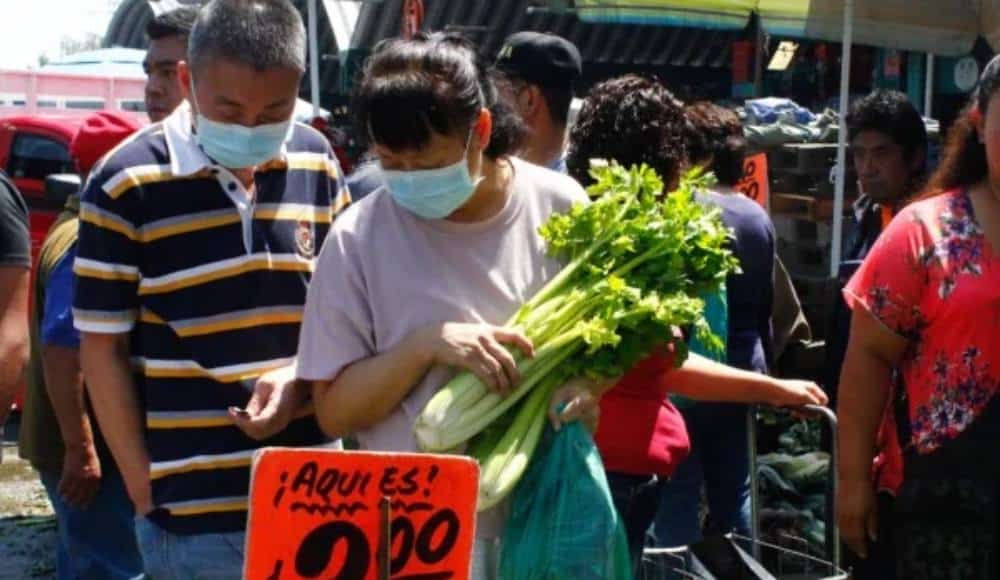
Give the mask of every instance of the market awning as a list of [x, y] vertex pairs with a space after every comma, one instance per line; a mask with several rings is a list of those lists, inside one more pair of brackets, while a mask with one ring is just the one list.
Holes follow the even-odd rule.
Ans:
[[[582, 21], [642, 22], [649, 24], [696, 26], [710, 28], [743, 28], [752, 13], [760, 14], [763, 28], [774, 35], [833, 41], [840, 41], [843, 34], [844, 0], [575, 0], [572, 7]], [[854, 31], [855, 43], [954, 56], [969, 53], [978, 36], [982, 36], [994, 46], [1000, 48], [1000, 0], [854, 0]]]
[[[931, 53], [941, 55], [964, 55], [970, 52], [981, 30], [978, 7], [979, 2], [966, 0], [855, 0], [854, 15], [854, 41], [859, 44]], [[763, 26], [770, 34], [838, 42], [842, 39], [844, 27], [844, 0], [758, 0], [756, 11], [760, 16]]]
[[574, 3], [580, 20], [588, 22], [611, 22], [627, 24], [660, 25], [724, 29], [743, 29], [757, 6], [758, 0], [631, 0], [619, 1], [597, 0], [579, 0]]

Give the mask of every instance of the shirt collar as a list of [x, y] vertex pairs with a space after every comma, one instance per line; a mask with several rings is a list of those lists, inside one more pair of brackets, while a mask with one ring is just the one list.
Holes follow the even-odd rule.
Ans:
[[178, 177], [190, 176], [215, 165], [207, 155], [202, 151], [195, 138], [192, 125], [192, 116], [189, 102], [183, 101], [174, 112], [163, 121], [164, 132], [170, 158], [171, 173]]

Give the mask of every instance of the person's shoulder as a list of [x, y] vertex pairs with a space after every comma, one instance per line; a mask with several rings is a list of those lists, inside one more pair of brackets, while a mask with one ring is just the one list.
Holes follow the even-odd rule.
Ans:
[[741, 222], [771, 226], [771, 219], [767, 211], [757, 202], [738, 192], [722, 192], [710, 190], [696, 192], [696, 199], [704, 204], [721, 208], [724, 215]]
[[539, 200], [544, 199], [553, 204], [557, 210], [561, 211], [567, 209], [576, 203], [585, 203], [589, 201], [589, 197], [583, 188], [577, 181], [565, 174], [526, 161], [512, 156], [511, 161], [517, 174], [523, 176], [523, 183], [529, 184], [537, 192]]
[[352, 203], [337, 216], [331, 229], [331, 234], [342, 238], [356, 240], [360, 243], [375, 236], [377, 224], [384, 221], [388, 218], [388, 212], [392, 212], [392, 205], [391, 200], [383, 188], [378, 190]]
[[140, 175], [167, 173], [170, 167], [170, 156], [162, 124], [158, 123], [143, 128], [127, 138], [101, 158], [91, 171], [87, 181], [87, 189], [98, 189], [110, 194], [115, 193], [120, 194], [122, 189], [126, 189], [140, 179]]
[[759, 203], [742, 194], [735, 193], [730, 196], [733, 200], [734, 206], [737, 210], [756, 222], [763, 223], [771, 223], [770, 216], [763, 206]]
[[346, 178], [346, 182], [353, 200], [360, 200], [370, 195], [383, 186], [382, 180], [379, 174], [378, 165], [374, 162], [369, 161], [359, 166]]
[[162, 122], [140, 129], [125, 139], [106, 154], [98, 163], [93, 170], [92, 174], [123, 169], [130, 167], [153, 164], [161, 165], [169, 162], [169, 154]]
[[323, 134], [315, 128], [307, 124], [299, 122], [294, 122], [289, 147], [290, 151], [296, 153], [332, 154], [332, 148], [329, 142]]
[[907, 204], [900, 212], [918, 215], [927, 215], [936, 213], [953, 208], [961, 209], [970, 203], [968, 189], [963, 188], [959, 188], [934, 195], [930, 195], [916, 199]]
[[23, 215], [26, 220], [28, 211], [27, 205], [22, 195], [12, 180], [4, 173], [0, 173], [0, 204], [2, 204], [4, 213], [13, 212], [19, 215]]

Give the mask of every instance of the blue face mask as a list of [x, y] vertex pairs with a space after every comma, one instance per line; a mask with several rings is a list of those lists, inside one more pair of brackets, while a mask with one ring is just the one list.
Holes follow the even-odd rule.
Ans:
[[259, 166], [279, 156], [283, 146], [293, 130], [293, 123], [291, 119], [285, 122], [249, 127], [212, 121], [201, 114], [198, 106], [196, 140], [205, 153], [221, 166], [233, 169], [240, 169]]
[[[379, 165], [379, 170], [383, 180], [394, 200], [407, 210], [425, 219], [441, 219], [450, 215], [463, 206], [472, 196], [482, 177], [472, 179], [465, 154], [458, 162], [441, 168], [409, 171], [386, 170]], [[469, 144], [467, 140], [466, 149], [467, 155]]]

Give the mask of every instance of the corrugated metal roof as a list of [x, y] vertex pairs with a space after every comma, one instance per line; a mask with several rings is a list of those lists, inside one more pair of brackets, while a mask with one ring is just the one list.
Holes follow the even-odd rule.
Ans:
[[[607, 24], [582, 22], [573, 14], [538, 9], [530, 10], [536, 2], [529, 0], [512, 0], [500, 2], [488, 0], [425, 0], [424, 30], [459, 30], [477, 42], [485, 54], [496, 54], [507, 35], [520, 30], [548, 31], [561, 35], [578, 45], [585, 63], [626, 65], [725, 68], [729, 66], [732, 41], [741, 36], [741, 32], [718, 31], [626, 24]], [[357, 48], [367, 48], [384, 39], [399, 35], [403, 0], [384, 0], [364, 5], [352, 45]]]
[[[536, 0], [425, 0], [424, 30], [457, 30], [476, 41], [485, 55], [496, 54], [505, 38], [511, 33], [522, 30], [546, 31], [561, 35], [579, 46], [585, 65], [598, 65], [602, 71], [612, 67], [693, 67], [718, 70], [729, 68], [732, 41], [741, 36], [740, 32], [628, 24], [583, 23], [575, 14], [530, 8], [541, 3]], [[350, 48], [365, 51], [384, 39], [397, 36], [400, 31], [403, 0], [370, 0], [363, 5], [350, 47], [337, 47], [331, 27], [321, 25], [327, 21], [323, 2], [316, 2], [320, 13], [320, 49], [324, 57], [321, 66], [321, 85], [326, 94], [334, 93], [341, 84], [338, 50]], [[143, 30], [153, 14], [147, 0], [124, 0], [116, 12], [105, 38], [105, 45], [140, 48], [148, 46]], [[306, 0], [292, 0], [305, 15]], [[303, 94], [308, 94], [308, 76], [303, 84]], [[180, 0], [187, 4], [199, 0]]]

